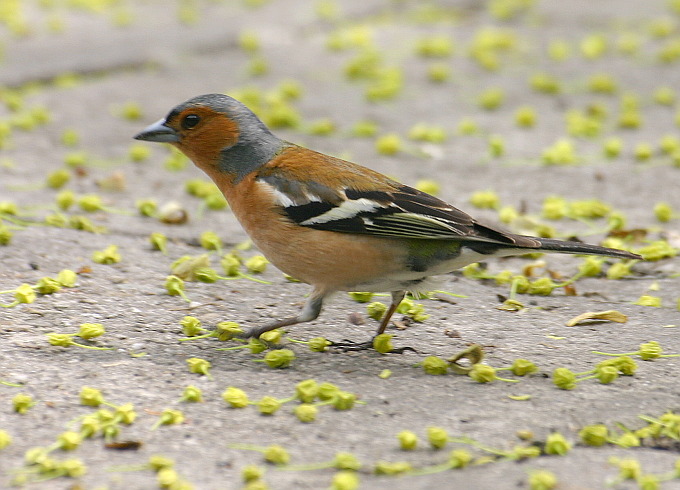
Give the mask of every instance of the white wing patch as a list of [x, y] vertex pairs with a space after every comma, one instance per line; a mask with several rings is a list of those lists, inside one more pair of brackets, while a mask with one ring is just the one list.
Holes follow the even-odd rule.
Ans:
[[278, 204], [284, 207], [294, 206], [295, 204], [293, 200], [286, 194], [271, 186], [266, 184], [272, 192], [277, 203]]
[[334, 221], [352, 218], [363, 212], [372, 212], [379, 208], [388, 207], [373, 200], [365, 198], [361, 198], [354, 200], [346, 200], [339, 206], [335, 207], [324, 213], [299, 223], [304, 226], [326, 223]]
[[322, 199], [318, 196], [305, 191], [299, 196], [292, 196], [289, 194], [281, 191], [267, 182], [258, 181], [260, 185], [264, 186], [273, 196], [276, 203], [284, 208], [289, 207], [296, 206], [310, 202], [322, 202]]
[[304, 194], [306, 199], [310, 202], [322, 202], [322, 200], [319, 196], [312, 194], [308, 193], [310, 192], [305, 192]]

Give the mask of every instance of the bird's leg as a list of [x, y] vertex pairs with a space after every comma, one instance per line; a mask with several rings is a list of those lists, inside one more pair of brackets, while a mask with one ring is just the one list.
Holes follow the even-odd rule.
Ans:
[[249, 338], [253, 337], [257, 338], [264, 333], [275, 329], [314, 320], [318, 317], [321, 311], [325, 294], [314, 290], [305, 304], [299, 315], [283, 319], [275, 322], [252, 328], [244, 333], [242, 337]]
[[376, 333], [376, 336], [382, 334], [386, 329], [393, 315], [404, 298], [407, 291], [394, 291], [391, 293], [392, 297], [392, 301], [386, 313], [383, 318], [379, 327]]
[[[392, 301], [386, 313], [383, 318], [375, 336], [372, 339], [366, 342], [358, 343], [347, 340], [345, 340], [339, 343], [333, 343], [332, 346], [337, 347], [344, 351], [366, 350], [373, 347], [373, 341], [376, 336], [384, 333], [393, 315], [396, 311], [399, 305], [405, 297], [406, 291], [394, 291], [391, 293], [392, 297]], [[410, 347], [405, 347], [403, 348], [393, 349], [390, 353], [402, 353], [406, 350], [416, 350]]]

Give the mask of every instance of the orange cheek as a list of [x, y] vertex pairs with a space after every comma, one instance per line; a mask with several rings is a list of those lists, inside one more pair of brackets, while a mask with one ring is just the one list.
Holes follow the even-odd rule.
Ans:
[[239, 134], [239, 129], [237, 124], [233, 121], [225, 117], [213, 117], [205, 122], [203, 126], [195, 131], [188, 131], [184, 133], [180, 142], [174, 145], [179, 149], [199, 167], [205, 171], [209, 169], [214, 168], [218, 165], [221, 151], [232, 146], [238, 142]]

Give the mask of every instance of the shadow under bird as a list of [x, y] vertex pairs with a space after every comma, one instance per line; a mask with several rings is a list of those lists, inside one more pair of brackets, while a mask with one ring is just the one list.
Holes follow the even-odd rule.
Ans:
[[178, 148], [212, 179], [224, 195], [234, 214], [257, 247], [280, 270], [312, 286], [312, 292], [298, 315], [250, 329], [245, 336], [256, 337], [270, 330], [316, 319], [326, 298], [336, 291], [391, 292], [392, 300], [376, 334], [383, 333], [395, 311], [407, 292], [427, 292], [433, 284], [431, 278], [492, 257], [503, 257], [536, 252], [550, 252], [600, 255], [623, 259], [642, 259], [634, 253], [589, 244], [513, 234], [479, 222], [464, 212], [433, 196], [398, 182], [368, 168], [299, 146], [278, 138], [245, 105], [225, 94], [209, 94], [195, 97], [175, 107], [166, 117], [151, 125], [134, 137], [139, 140], [168, 143]]

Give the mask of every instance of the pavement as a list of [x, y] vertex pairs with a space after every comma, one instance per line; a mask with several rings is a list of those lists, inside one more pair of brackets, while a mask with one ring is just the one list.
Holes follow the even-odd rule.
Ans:
[[[217, 351], [231, 345], [212, 338], [182, 342], [181, 318], [193, 314], [208, 329], [225, 320], [254, 326], [298, 310], [309, 287], [289, 281], [271, 265], [260, 277], [271, 285], [242, 279], [209, 283], [186, 282], [188, 301], [167, 294], [163, 284], [175, 259], [205, 253], [198, 240], [204, 231], [216, 231], [226, 252], [248, 239], [228, 209], [211, 210], [184, 190], [187, 180], [205, 177], [190, 164], [180, 170], [167, 170], [168, 149], [151, 144], [148, 159], [131, 161], [132, 136], [182, 101], [202, 93], [242, 94], [249, 87], [271, 95], [286, 80], [300, 84], [301, 97], [289, 103], [301, 116], [301, 126], [274, 130], [285, 139], [366, 165], [412, 186], [426, 178], [439, 182], [441, 198], [487, 221], [499, 221], [496, 209], [476, 209], [469, 200], [476, 191], [494, 190], [501, 202], [555, 228], [558, 234], [595, 243], [603, 239], [608, 220], [547, 220], [540, 217], [544, 198], [558, 195], [569, 201], [599, 199], [626, 217], [625, 230], [646, 230], [648, 241], [666, 238], [678, 248], [680, 168], [659, 147], [663, 135], [678, 136], [678, 104], [654, 101], [658, 88], [680, 86], [678, 60], [659, 61], [659, 53], [680, 40], [680, 16], [668, 1], [531, 2], [509, 19], [499, 19], [489, 9], [518, 7], [522, 2], [435, 1], [431, 2], [359, 1], [167, 2], [151, 0], [144, 2], [23, 2], [17, 5], [24, 17], [0, 23], [0, 122], [13, 127], [0, 152], [0, 201], [16, 203], [18, 214], [4, 221], [13, 233], [10, 243], [0, 247], [0, 292], [70, 269], [79, 272], [76, 286], [0, 311], [0, 381], [15, 385], [0, 385], [0, 426], [13, 440], [0, 454], [0, 487], [53, 475], [35, 475], [23, 459], [28, 448], [53, 446], [63, 431], [78, 430], [80, 418], [97, 410], [79, 402], [82, 387], [98, 388], [108, 404], [134, 404], [137, 420], [121, 427], [115, 440], [142, 443], [137, 449], [115, 450], [98, 434], [71, 451], [52, 449], [55, 460], [78, 459], [88, 468], [83, 476], [28, 483], [30, 489], [158, 489], [157, 474], [143, 466], [153, 454], [174, 459], [177, 478], [197, 489], [243, 488], [243, 467], [259, 464], [269, 489], [329, 489], [336, 470], [299, 467], [332, 460], [339, 451], [352, 453], [364, 464], [357, 474], [362, 488], [390, 490], [428, 488], [493, 489], [529, 488], [532, 471], [545, 470], [555, 475], [560, 489], [638, 488], [640, 482], [620, 480], [614, 458], [638, 460], [644, 475], [673, 475], [679, 448], [588, 446], [578, 441], [581, 427], [604, 423], [616, 434], [647, 425], [640, 417], [680, 411], [679, 358], [637, 359], [638, 371], [606, 385], [590, 379], [567, 391], [554, 387], [550, 374], [558, 366], [585, 373], [605, 358], [591, 351], [629, 353], [650, 340], [659, 342], [665, 353], [680, 353], [678, 258], [634, 264], [631, 275], [619, 281], [600, 276], [577, 280], [573, 297], [558, 288], [551, 296], [517, 295], [526, 308], [516, 313], [497, 309], [510, 287], [453, 273], [444, 277], [442, 289], [462, 296], [422, 301], [429, 319], [390, 330], [394, 345], [414, 348], [400, 355], [372, 351], [316, 353], [301, 344], [284, 341], [297, 357], [288, 369], [270, 369], [248, 350]], [[232, 409], [220, 397], [228, 386], [243, 389], [251, 400], [291, 397], [300, 380], [334, 383], [360, 400], [350, 411], [319, 405], [317, 420], [306, 425], [293, 416], [294, 400], [270, 416], [260, 415], [256, 406]], [[486, 364], [500, 369], [523, 357], [537, 364], [539, 372], [523, 378], [499, 371], [516, 382], [479, 383], [460, 375], [431, 376], [415, 365], [430, 355], [448, 358], [473, 344], [483, 346]], [[361, 305], [342, 293], [329, 302], [318, 320], [289, 329], [292, 339], [368, 340], [377, 326]], [[370, 80], [348, 80], [343, 70], [362, 48], [328, 49], [330, 35], [349, 31], [349, 44], [371, 43], [385, 66], [401, 68], [404, 86], [392, 100], [369, 102], [364, 95]], [[38, 224], [55, 210], [55, 197], [62, 190], [101, 196], [105, 209], [91, 213], [71, 208], [65, 215], [81, 215], [107, 230], [99, 233]], [[569, 454], [516, 460], [506, 455], [517, 445], [539, 444], [556, 431], [574, 445]], [[82, 323], [101, 323], [107, 331], [101, 338], [77, 341], [111, 351], [49, 345], [46, 333], [75, 333]], [[136, 212], [139, 199], [178, 203], [190, 216], [185, 224], [167, 224]], [[566, 112], [604, 110], [598, 135], [577, 138], [566, 133]], [[483, 69], [469, 54], [473, 39], [490, 28], [504, 35], [489, 38], [500, 63], [498, 70]], [[437, 34], [453, 40], [453, 54], [440, 59], [423, 58], [414, 51], [419, 40]], [[578, 160], [572, 165], [542, 165], [542, 153], [562, 137], [572, 141]], [[564, 323], [583, 312], [617, 310], [629, 317], [627, 323], [589, 322], [569, 327]], [[417, 122], [444, 128], [450, 137], [440, 144], [409, 140], [408, 133]], [[265, 464], [260, 452], [237, 447], [281, 445], [290, 453], [292, 468]], [[477, 465], [439, 472], [419, 471], [447, 461], [451, 449], [468, 449]], [[542, 256], [546, 269], [567, 278], [575, 274], [583, 258]], [[443, 451], [428, 448], [426, 429], [443, 427], [452, 438], [471, 437], [477, 445], [450, 442]], [[636, 97], [641, 126], [626, 129], [617, 124], [624, 94]], [[552, 74], [563, 87], [557, 96], [533, 91], [528, 80], [540, 73]], [[392, 132], [400, 136], [404, 148], [393, 156], [376, 152], [375, 138]], [[488, 262], [488, 272], [522, 272], [534, 259], [517, 258]], [[373, 473], [379, 461], [408, 462], [417, 470], [396, 477]], [[587, 82], [595, 74], [606, 74], [615, 82], [614, 93], [593, 93]], [[480, 94], [495, 87], [503, 90], [503, 102], [493, 111], [479, 107]], [[72, 178], [61, 190], [44, 187], [46, 175], [65, 167]], [[94, 263], [92, 254], [116, 244], [122, 260], [110, 265]], [[535, 127], [517, 127], [514, 112], [524, 105], [535, 109]], [[433, 62], [450, 67], [449, 81], [429, 82], [426, 71]], [[378, 125], [376, 137], [352, 136], [353, 125], [368, 118]], [[166, 408], [183, 411], [184, 422], [152, 428]], [[20, 117], [47, 110], [50, 121], [22, 131]], [[415, 451], [401, 451], [396, 435], [405, 429], [419, 435]], [[25, 414], [14, 413], [11, 400], [23, 392], [36, 402]], [[188, 357], [210, 361], [210, 377], [188, 372]], [[167, 253], [152, 250], [147, 238], [152, 231], [168, 236]], [[658, 222], [653, 209], [661, 201], [676, 209], [674, 220]], [[179, 401], [188, 384], [203, 390], [202, 404]], [[621, 140], [621, 155], [604, 158], [601, 147], [610, 137]], [[547, 47], [563, 40], [569, 51], [564, 61], [549, 57]], [[312, 134], [311, 127], [326, 118], [337, 128], [329, 135]], [[243, 49], [243, 33], [255, 35], [261, 46], [256, 54]], [[462, 121], [473, 120], [481, 130], [470, 136], [456, 131]], [[502, 139], [503, 155], [491, 156], [488, 139], [494, 134]], [[644, 295], [660, 298], [661, 308], [633, 304]], [[129, 102], [142, 112], [137, 120], [120, 116]], [[636, 158], [639, 144], [651, 145], [651, 159]], [[252, 61], [265, 60], [266, 74], [253, 76]], [[67, 129], [80, 137], [73, 148], [62, 142]], [[11, 111], [12, 90], [20, 93], [24, 107]], [[680, 478], [665, 478], [660, 488], [680, 488]], [[75, 168], [64, 163], [77, 157], [85, 162]], [[506, 454], [492, 457], [478, 445]], [[213, 252], [210, 263], [219, 270], [219, 257]], [[2, 294], [0, 303], [11, 303], [13, 294]], [[632, 55], [623, 52], [630, 43], [638, 45]], [[250, 248], [240, 253], [247, 258], [259, 253]]]

